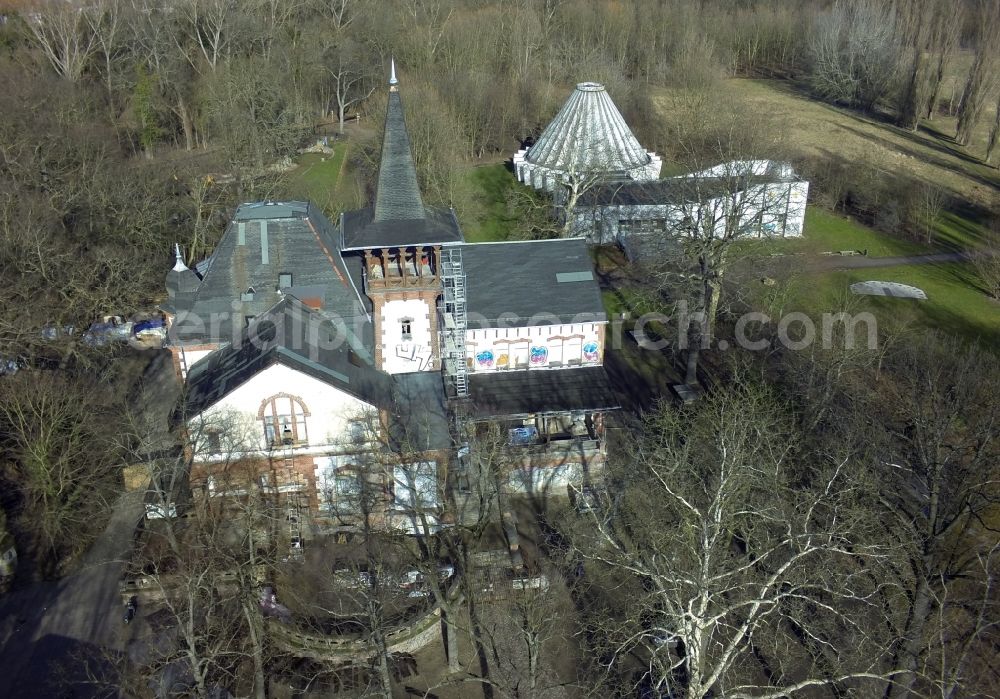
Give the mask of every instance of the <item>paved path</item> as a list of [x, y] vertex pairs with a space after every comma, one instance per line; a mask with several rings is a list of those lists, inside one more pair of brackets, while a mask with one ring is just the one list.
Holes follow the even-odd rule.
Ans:
[[97, 687], [80, 686], [75, 681], [72, 693], [67, 693], [64, 679], [67, 674], [79, 681], [83, 679], [81, 655], [97, 656], [102, 648], [123, 652], [131, 628], [124, 625], [122, 616], [124, 612], [118, 586], [125, 560], [131, 552], [135, 527], [143, 512], [142, 491], [124, 494], [116, 504], [107, 528], [86, 555], [79, 571], [58, 582], [40, 583], [15, 592], [0, 601], [0, 697], [7, 699], [29, 699], [68, 696], [77, 697], [96, 696]]

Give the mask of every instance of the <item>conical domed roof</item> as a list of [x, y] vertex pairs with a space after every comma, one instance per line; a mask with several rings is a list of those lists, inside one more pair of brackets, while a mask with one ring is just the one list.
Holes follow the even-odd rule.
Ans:
[[533, 165], [560, 171], [590, 172], [601, 171], [613, 172], [634, 170], [651, 164], [651, 155], [639, 143], [602, 84], [590, 82], [579, 83], [556, 116], [525, 155], [525, 160]]

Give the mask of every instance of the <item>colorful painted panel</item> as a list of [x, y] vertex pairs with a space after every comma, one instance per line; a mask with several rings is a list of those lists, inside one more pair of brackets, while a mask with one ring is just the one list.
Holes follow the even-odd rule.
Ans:
[[542, 365], [547, 364], [549, 352], [548, 348], [544, 346], [532, 346], [530, 349], [530, 354], [529, 358], [532, 365]]
[[485, 369], [490, 369], [494, 367], [495, 361], [494, 353], [490, 350], [485, 350], [476, 354], [476, 364], [478, 368]]
[[599, 354], [597, 342], [589, 342], [583, 345], [583, 357], [585, 361], [591, 362], [599, 360]]

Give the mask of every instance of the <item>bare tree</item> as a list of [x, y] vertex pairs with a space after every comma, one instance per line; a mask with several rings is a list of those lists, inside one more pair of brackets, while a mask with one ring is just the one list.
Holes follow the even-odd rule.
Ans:
[[896, 18], [892, 5], [864, 0], [853, 2], [838, 0], [831, 9], [818, 15], [813, 31], [813, 38], [809, 49], [810, 57], [809, 82], [814, 92], [824, 99], [871, 111], [883, 97], [887, 95], [896, 80], [900, 38], [896, 31]]
[[5, 456], [2, 465], [4, 479], [23, 501], [22, 524], [31, 534], [44, 567], [51, 573], [64, 556], [75, 553], [86, 543], [117, 490], [119, 454], [112, 436], [117, 416], [111, 396], [99, 386], [50, 371], [22, 371], [13, 376], [6, 376], [0, 384], [0, 422]]
[[489, 678], [502, 696], [535, 698], [540, 699], [572, 696], [573, 687], [569, 687], [553, 665], [553, 645], [568, 643], [573, 632], [571, 618], [573, 613], [572, 602], [558, 571], [549, 566], [534, 577], [521, 579], [532, 584], [524, 589], [505, 590], [494, 594], [494, 598], [483, 602], [483, 626], [482, 633], [493, 664]]
[[[889, 531], [903, 543], [904, 560], [895, 569], [907, 612], [898, 633], [901, 640], [894, 649], [893, 668], [902, 672], [887, 692], [889, 697], [908, 696], [923, 686], [923, 668], [951, 662], [935, 653], [949, 651], [932, 640], [936, 600], [961, 595], [964, 581], [974, 581], [992, 544], [980, 534], [979, 522], [1000, 495], [988, 465], [995, 460], [1000, 430], [991, 387], [998, 371], [996, 359], [975, 348], [964, 348], [954, 341], [933, 336], [923, 347], [903, 346], [886, 361], [895, 378], [888, 395], [876, 398], [886, 411], [876, 423], [885, 427], [884, 438], [874, 437], [881, 442], [880, 498]], [[978, 579], [974, 587], [991, 583], [989, 576]], [[946, 672], [962, 674], [962, 670], [951, 665]], [[973, 600], [981, 599], [980, 593], [972, 589]], [[956, 620], [946, 610], [949, 621]]]
[[942, 188], [930, 183], [922, 183], [918, 188], [916, 194], [916, 206], [918, 223], [924, 234], [925, 241], [929, 246], [933, 241], [938, 224], [948, 197]]
[[884, 551], [870, 543], [866, 510], [871, 500], [849, 460], [838, 454], [808, 455], [797, 453], [796, 430], [774, 395], [746, 383], [734, 382], [732, 387], [681, 413], [665, 407], [649, 417], [629, 454], [610, 474], [617, 492], [604, 507], [595, 510], [573, 543], [605, 587], [617, 580], [620, 587], [596, 621], [594, 638], [606, 637], [607, 667], [613, 671], [627, 668], [626, 656], [637, 656], [645, 668], [643, 684], [692, 699], [716, 695], [731, 697], [788, 697], [818, 686], [836, 686], [879, 678], [878, 661], [884, 651], [877, 624], [865, 621], [867, 615], [878, 614], [878, 570]]
[[995, 299], [1000, 299], [1000, 239], [994, 225], [993, 230], [990, 231], [991, 236], [973, 258], [973, 264], [979, 277], [984, 290], [989, 296]]
[[[191, 63], [195, 70], [200, 72], [203, 65], [207, 65], [212, 73], [228, 58], [230, 50], [236, 38], [234, 34], [234, 23], [237, 7], [233, 0], [185, 0], [176, 9], [185, 28], [185, 33], [174, 36], [178, 47]], [[191, 42], [193, 50], [189, 50], [187, 42]]]
[[231, 689], [244, 680], [244, 664], [249, 664], [254, 695], [261, 699], [266, 695], [265, 667], [269, 658], [264, 636], [260, 586], [278, 561], [274, 537], [278, 512], [273, 494], [245, 475], [256, 467], [247, 459], [248, 445], [255, 443], [257, 429], [235, 414], [220, 414], [187, 423], [184, 431], [185, 447], [175, 456], [164, 455], [159, 439], [148, 440], [147, 433], [162, 436], [162, 427], [149, 424], [150, 412], [133, 416], [130, 439], [132, 450], [149, 465], [151, 477], [147, 500], [147, 519], [139, 550], [130, 563], [131, 592], [143, 596], [142, 606], [160, 609], [164, 637], [141, 662], [121, 669], [124, 677], [142, 677], [147, 685], [183, 686], [195, 697], [210, 697], [221, 688]]
[[975, 128], [980, 120], [987, 94], [991, 91], [993, 83], [998, 50], [1000, 50], [1000, 6], [989, 0], [980, 0], [976, 7], [976, 51], [963, 90], [958, 112], [958, 122], [956, 132], [956, 141], [962, 145], [969, 145]]
[[697, 107], [698, 117], [694, 123], [683, 119], [662, 138], [672, 143], [678, 161], [694, 174], [673, 179], [676, 189], [667, 207], [666, 229], [660, 236], [665, 254], [658, 258], [652, 270], [655, 283], [689, 304], [689, 323], [681, 329], [680, 346], [686, 348], [686, 384], [696, 386], [700, 351], [710, 345], [719, 309], [724, 280], [738, 248], [743, 256], [751, 253], [747, 246], [751, 240], [767, 235], [768, 229], [782, 230], [788, 219], [801, 215], [804, 202], [795, 202], [792, 193], [793, 182], [787, 164], [766, 159], [780, 152], [780, 142], [762, 119], [725, 107], [706, 103]]
[[975, 551], [967, 572], [968, 580], [959, 582], [942, 579], [938, 581], [940, 592], [935, 601], [937, 612], [935, 620], [936, 632], [931, 643], [934, 662], [928, 664], [924, 673], [941, 696], [950, 699], [976, 690], [978, 684], [986, 690], [991, 680], [977, 680], [981, 673], [991, 675], [995, 670], [991, 649], [995, 641], [1000, 623], [997, 588], [1000, 583], [1000, 542]]
[[80, 80], [91, 59], [98, 49], [98, 37], [94, 28], [100, 21], [101, 7], [81, 6], [59, 0], [50, 0], [40, 4], [37, 12], [26, 18], [26, 23], [30, 36], [43, 53], [56, 73], [66, 80], [73, 82]]
[[929, 47], [932, 53], [932, 69], [929, 74], [926, 92], [926, 105], [923, 118], [931, 119], [934, 115], [947, 67], [958, 45], [965, 16], [965, 4], [953, 4], [947, 0], [934, 0], [932, 7], [933, 15], [931, 22]]
[[130, 22], [124, 0], [103, 0], [94, 6], [94, 12], [85, 13], [85, 17], [90, 24], [97, 46], [104, 59], [104, 76], [109, 100], [113, 105], [115, 94], [114, 85], [115, 71], [122, 58], [128, 39], [126, 35]]
[[324, 66], [334, 83], [333, 97], [336, 105], [339, 131], [343, 133], [346, 113], [352, 106], [367, 99], [375, 90], [372, 68], [374, 64], [373, 57], [365, 53], [358, 44], [345, 37], [327, 51], [324, 62]]
[[356, 20], [366, 9], [367, 0], [325, 0], [320, 4], [320, 10], [323, 14], [328, 16], [335, 29], [339, 31], [346, 28]]

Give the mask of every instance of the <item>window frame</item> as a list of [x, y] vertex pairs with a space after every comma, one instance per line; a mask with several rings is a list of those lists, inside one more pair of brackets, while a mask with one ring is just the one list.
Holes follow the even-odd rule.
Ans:
[[[307, 419], [310, 415], [308, 408], [300, 398], [284, 393], [280, 393], [263, 400], [258, 411], [258, 418], [261, 422], [264, 433], [264, 438], [267, 448], [290, 446], [294, 447], [308, 444], [308, 434]], [[280, 412], [278, 408], [287, 409], [287, 412]], [[289, 443], [284, 442], [288, 433]]]

